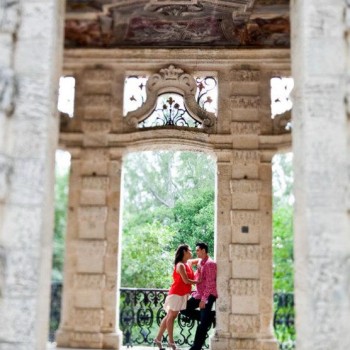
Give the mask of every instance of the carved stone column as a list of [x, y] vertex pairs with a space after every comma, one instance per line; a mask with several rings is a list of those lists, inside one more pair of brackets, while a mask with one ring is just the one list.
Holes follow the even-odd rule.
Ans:
[[259, 135], [261, 131], [259, 110], [260, 106], [259, 86], [260, 82], [260, 71], [253, 67], [244, 70], [234, 67], [231, 71], [230, 90], [224, 85], [222, 94], [231, 93], [228, 98], [223, 97], [232, 113], [227, 116], [231, 122], [218, 127], [224, 131], [229, 130], [232, 137], [233, 149], [217, 153], [218, 159], [217, 192], [217, 250], [219, 298], [217, 302], [217, 327], [211, 345], [214, 350], [238, 349], [247, 349], [256, 350], [260, 349], [277, 350], [278, 345], [273, 333], [272, 324], [273, 310], [272, 271], [272, 197], [271, 166], [270, 159], [264, 157], [259, 148]]
[[110, 348], [119, 349], [121, 344], [121, 335], [118, 330], [116, 300], [118, 285], [117, 273], [118, 269], [119, 213], [121, 173], [121, 154], [116, 154], [110, 157], [108, 149], [84, 149], [79, 155], [80, 159], [73, 159], [71, 167], [68, 224], [67, 230], [62, 317], [56, 340], [59, 347]]
[[59, 76], [61, 69], [64, 1], [44, 0], [6, 0], [0, 2], [0, 348], [8, 350], [27, 350], [42, 349], [46, 348], [49, 320], [49, 302], [51, 274], [54, 199], [54, 156], [58, 140], [57, 91]]
[[349, 277], [350, 265], [350, 239], [349, 182], [350, 176], [349, 157], [350, 131], [349, 112], [349, 42], [349, 2], [326, 0], [322, 1], [312, 0], [306, 2], [292, 1], [292, 71], [295, 82], [293, 97], [293, 151], [295, 208], [294, 212], [295, 262], [296, 329], [298, 350], [321, 349], [350, 349], [350, 344], [350, 281]]
[[[120, 258], [119, 243], [119, 222], [122, 150], [107, 147], [109, 134], [122, 114], [115, 115], [114, 94], [122, 95], [114, 82], [114, 71], [101, 66], [97, 68], [87, 68], [76, 72], [77, 86], [75, 117], [64, 126], [65, 130], [80, 133], [79, 150], [74, 152], [71, 169], [68, 222], [66, 244], [63, 303], [63, 314], [56, 338], [58, 347], [101, 348], [120, 349], [122, 337], [118, 324], [117, 294], [119, 281], [118, 271]], [[118, 80], [121, 85], [123, 80]]]

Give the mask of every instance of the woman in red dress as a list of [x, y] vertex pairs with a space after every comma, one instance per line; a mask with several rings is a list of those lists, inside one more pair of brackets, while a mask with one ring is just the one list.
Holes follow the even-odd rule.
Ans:
[[179, 313], [180, 310], [186, 309], [186, 303], [191, 292], [192, 284], [196, 284], [197, 282], [194, 278], [194, 273], [191, 267], [188, 263], [188, 260], [193, 256], [190, 248], [187, 244], [183, 244], [178, 247], [175, 256], [173, 278], [173, 282], [167, 296], [163, 307], [167, 313], [167, 315], [163, 319], [160, 325], [159, 331], [157, 336], [154, 340], [154, 344], [160, 349], [162, 349], [162, 338], [166, 329], [168, 333], [168, 346], [173, 350], [178, 350], [173, 338], [173, 332], [174, 322]]

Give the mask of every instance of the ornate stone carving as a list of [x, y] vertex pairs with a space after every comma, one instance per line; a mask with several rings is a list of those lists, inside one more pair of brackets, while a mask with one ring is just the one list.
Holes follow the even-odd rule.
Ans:
[[170, 65], [169, 67], [161, 69], [158, 73], [152, 75], [148, 80], [146, 84], [147, 98], [146, 102], [139, 108], [135, 111], [129, 112], [125, 118], [126, 122], [133, 127], [137, 127], [137, 124], [148, 117], [152, 112], [157, 100], [158, 95], [167, 92], [171, 93], [171, 92], [183, 95], [185, 105], [192, 118], [193, 118], [203, 125], [203, 128], [207, 129], [214, 126], [216, 119], [215, 115], [204, 110], [198, 105], [195, 99], [195, 95], [197, 87], [195, 80], [192, 76], [186, 73], [180, 68]]
[[233, 295], [244, 296], [253, 296], [258, 295], [259, 291], [259, 282], [258, 280], [250, 279], [231, 279], [230, 282], [230, 290]]
[[12, 69], [0, 69], [0, 112], [4, 113], [8, 116], [12, 114], [14, 110], [14, 101], [16, 93], [16, 82], [14, 73]]
[[258, 245], [238, 244], [231, 244], [230, 247], [230, 258], [233, 260], [258, 260], [260, 257], [260, 246]]
[[259, 151], [248, 151], [234, 150], [233, 153], [233, 162], [236, 163], [241, 163], [245, 164], [250, 163], [256, 163], [260, 162], [261, 152]]
[[[180, 47], [198, 45], [242, 47], [240, 46], [289, 47], [290, 43], [290, 27], [288, 15], [288, 2], [276, 8], [271, 8], [267, 11], [255, 11], [254, 0], [239, 0], [157, 1], [113, 1], [104, 0], [104, 6], [92, 0], [79, 4], [80, 10], [73, 6], [73, 0], [67, 0], [67, 9], [69, 13], [66, 22], [66, 47], [92, 47], [149, 46], [153, 45], [170, 47]], [[86, 13], [90, 11], [90, 17]]]
[[241, 211], [232, 211], [231, 214], [231, 220], [233, 224], [235, 224], [245, 226], [249, 224], [250, 225], [260, 225], [261, 223], [261, 212], [257, 211], [245, 211], [239, 210]]
[[230, 99], [232, 108], [243, 109], [254, 109], [259, 108], [260, 104], [260, 97], [258, 96], [236, 96], [234, 95], [230, 97]]
[[236, 134], [243, 135], [250, 134], [259, 135], [260, 133], [260, 123], [254, 122], [232, 122], [231, 125], [231, 130], [232, 134]]
[[230, 185], [231, 193], [256, 193], [260, 192], [262, 188], [262, 184], [260, 180], [231, 180]]
[[273, 133], [276, 134], [282, 134], [291, 133], [292, 127], [292, 120], [291, 111], [288, 111], [282, 115], [276, 115], [273, 119]]
[[254, 82], [258, 82], [260, 79], [260, 71], [258, 70], [246, 70], [234, 69], [230, 71], [231, 75], [231, 80], [234, 81], [239, 81]]

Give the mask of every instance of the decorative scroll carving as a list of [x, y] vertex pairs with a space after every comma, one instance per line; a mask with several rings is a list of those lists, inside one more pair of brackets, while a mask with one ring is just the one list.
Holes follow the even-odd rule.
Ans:
[[178, 68], [171, 64], [168, 68], [161, 69], [159, 72], [151, 76], [146, 83], [147, 99], [141, 107], [135, 111], [129, 112], [125, 118], [126, 122], [133, 127], [137, 127], [138, 123], [146, 119], [152, 112], [157, 102], [158, 96], [166, 92], [181, 94], [184, 98], [184, 103], [191, 117], [203, 125], [203, 128], [207, 129], [214, 126], [216, 119], [214, 114], [206, 111], [199, 106], [195, 99], [195, 95], [197, 87], [195, 79], [190, 75], [185, 73], [182, 69]]
[[260, 80], [260, 71], [258, 70], [245, 70], [233, 69], [235, 70], [231, 70], [231, 80], [234, 81], [241, 81], [252, 82], [256, 82]]
[[13, 113], [14, 109], [14, 101], [16, 93], [16, 84], [15, 75], [12, 69], [0, 69], [0, 112], [2, 112], [9, 116]]

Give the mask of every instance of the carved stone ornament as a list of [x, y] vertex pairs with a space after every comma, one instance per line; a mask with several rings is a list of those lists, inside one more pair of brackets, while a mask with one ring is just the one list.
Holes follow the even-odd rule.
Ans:
[[128, 124], [134, 127], [137, 127], [138, 123], [148, 118], [153, 111], [156, 105], [158, 96], [164, 93], [177, 93], [182, 95], [184, 99], [184, 103], [191, 117], [203, 125], [203, 129], [207, 129], [211, 128], [215, 125], [216, 119], [215, 115], [201, 108], [196, 101], [195, 97], [197, 86], [195, 79], [190, 75], [186, 73], [180, 68], [171, 65], [167, 68], [163, 68], [158, 73], [151, 75], [146, 84], [147, 99], [143, 105], [135, 111], [130, 112], [126, 115], [125, 119]]
[[2, 112], [9, 116], [11, 115], [14, 109], [14, 101], [16, 90], [15, 78], [14, 73], [11, 69], [0, 69], [0, 112]]

